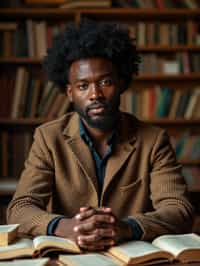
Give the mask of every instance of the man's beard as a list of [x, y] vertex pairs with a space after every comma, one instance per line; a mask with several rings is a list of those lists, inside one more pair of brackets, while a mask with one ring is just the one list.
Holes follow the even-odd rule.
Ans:
[[[118, 121], [119, 113], [120, 97], [117, 97], [108, 102], [104, 100], [98, 100], [94, 101], [91, 105], [87, 106], [85, 110], [82, 109], [74, 103], [74, 107], [75, 111], [79, 114], [81, 118], [85, 120], [86, 122], [90, 127], [99, 129], [104, 130], [108, 130], [114, 128], [116, 125], [117, 119]], [[97, 107], [95, 106], [100, 106], [105, 108], [105, 112], [103, 114], [97, 115], [93, 119], [88, 113], [91, 109]]]

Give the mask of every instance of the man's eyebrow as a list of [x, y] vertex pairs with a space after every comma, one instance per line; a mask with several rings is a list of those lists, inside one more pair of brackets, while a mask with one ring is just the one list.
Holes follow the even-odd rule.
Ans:
[[[98, 75], [97, 76], [98, 79], [100, 79], [104, 78], [108, 76], [110, 76], [114, 73], [111, 71], [109, 72]], [[77, 82], [88, 82], [88, 78], [86, 77], [80, 78], [82, 77], [78, 78], [74, 81]]]

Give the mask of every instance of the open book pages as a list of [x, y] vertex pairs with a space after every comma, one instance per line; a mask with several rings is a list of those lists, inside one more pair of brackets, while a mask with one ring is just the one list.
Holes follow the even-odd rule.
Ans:
[[32, 240], [28, 239], [20, 239], [11, 244], [7, 246], [0, 247], [0, 260], [8, 259], [13, 258], [28, 256], [32, 256], [34, 252], [33, 244]]
[[49, 258], [42, 258], [38, 259], [20, 259], [12, 261], [0, 262], [0, 266], [47, 266], [49, 261]]
[[60, 251], [58, 250], [65, 251], [71, 253], [80, 253], [80, 249], [79, 248], [73, 241], [66, 239], [53, 236], [39, 236], [32, 239], [34, 240], [24, 238], [17, 240], [13, 243], [7, 246], [1, 247], [0, 248], [0, 260], [12, 258], [23, 257], [25, 256], [36, 257], [40, 254], [40, 256], [44, 255], [48, 253], [48, 251]]
[[183, 234], [165, 235], [158, 237], [151, 243], [143, 241], [132, 241], [113, 247], [108, 250], [108, 254], [111, 254], [119, 259], [120, 259], [128, 264], [134, 264], [143, 263], [147, 264], [156, 263], [161, 260], [167, 260], [171, 262], [175, 260], [185, 263], [188, 262], [200, 262], [200, 237], [196, 234], [192, 233], [190, 234]]
[[122, 266], [126, 264], [120, 261], [115, 258], [108, 257], [102, 254], [96, 253], [89, 253], [91, 254], [72, 255], [60, 255], [59, 257], [59, 261], [69, 266]]
[[151, 264], [161, 262], [173, 261], [173, 255], [168, 252], [157, 247], [152, 245], [151, 243], [143, 241], [131, 241], [126, 243], [125, 243], [118, 246], [115, 246], [109, 249], [107, 255], [112, 254], [110, 255], [114, 256], [128, 264], [134, 264], [145, 263]]
[[69, 239], [67, 239], [59, 237], [53, 236], [47, 236], [43, 235], [45, 236], [38, 236], [33, 239], [34, 248], [37, 250], [40, 250], [44, 248], [53, 247], [62, 249], [72, 253], [80, 253], [81, 251], [77, 245], [76, 244], [76, 243]]
[[197, 235], [193, 233], [189, 234], [171, 235], [164, 235], [157, 238], [152, 242], [152, 244], [164, 250], [168, 250], [171, 254], [173, 254], [176, 259], [182, 262], [191, 262], [200, 261], [200, 236]]
[[0, 246], [5, 246], [9, 244], [15, 239], [16, 239], [18, 230], [19, 224], [11, 224], [9, 225], [0, 225]]

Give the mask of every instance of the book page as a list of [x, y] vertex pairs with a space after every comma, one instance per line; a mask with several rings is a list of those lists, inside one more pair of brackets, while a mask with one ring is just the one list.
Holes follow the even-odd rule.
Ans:
[[14, 242], [14, 243], [7, 246], [0, 247], [0, 259], [6, 259], [18, 257], [23, 256], [30, 256], [32, 255], [34, 251], [33, 244], [32, 240], [28, 239], [21, 239]]
[[101, 254], [95, 253], [91, 253], [91, 254], [73, 255], [60, 255], [58, 260], [66, 264], [67, 265], [72, 266], [100, 266], [98, 265], [105, 266], [113, 266], [126, 265], [121, 262], [119, 260], [119, 262], [115, 259], [113, 259], [109, 257], [107, 257]]
[[168, 253], [170, 252], [164, 252], [159, 248], [155, 246], [148, 242], [142, 241], [132, 241], [113, 247], [108, 250], [108, 252], [127, 263], [133, 262], [138, 263], [145, 262], [149, 260], [163, 258], [167, 258], [165, 259], [171, 260], [172, 258], [171, 254]]
[[[39, 259], [20, 259], [12, 261], [6, 261], [6, 266], [43, 266], [47, 265], [47, 263], [49, 260], [49, 258], [43, 258]], [[5, 266], [5, 262], [0, 262], [0, 266]]]
[[39, 249], [38, 250], [43, 248], [54, 247], [58, 248], [63, 249], [70, 252], [80, 253], [81, 252], [79, 248], [76, 244], [76, 243], [68, 239], [58, 237], [54, 236], [48, 236], [44, 235], [42, 236], [38, 236], [33, 239], [35, 249]]
[[197, 235], [192, 233], [190, 234], [170, 235], [164, 235], [157, 238], [152, 242], [152, 244], [164, 250], [166, 250], [173, 254], [176, 257], [182, 252], [185, 250], [199, 248], [199, 253], [200, 251], [200, 237]]

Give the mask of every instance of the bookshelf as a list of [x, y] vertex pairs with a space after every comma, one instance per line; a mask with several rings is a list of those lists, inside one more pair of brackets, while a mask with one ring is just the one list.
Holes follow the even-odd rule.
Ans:
[[[138, 49], [142, 55], [147, 56], [150, 54], [164, 58], [164, 64], [166, 59], [173, 63], [177, 69], [175, 55], [179, 54], [191, 62], [192, 55], [196, 55], [200, 60], [200, 31], [199, 33], [200, 24], [199, 20], [200, 14], [200, 8], [194, 9], [150, 9], [144, 8], [136, 9], [132, 8], [82, 9], [74, 9], [68, 10], [61, 8], [32, 8], [23, 7], [19, 8], [4, 8], [0, 9], [0, 22], [15, 23], [17, 25], [25, 25], [29, 19], [36, 24], [42, 21], [46, 23], [46, 30], [54, 26], [61, 27], [66, 23], [73, 21], [78, 23], [82, 17], [92, 18], [101, 21], [117, 21], [134, 28], [134, 34], [142, 41], [138, 45]], [[2, 168], [8, 167], [9, 160], [9, 148], [5, 146], [4, 139], [10, 147], [8, 140], [17, 134], [20, 140], [20, 135], [24, 134], [27, 142], [25, 149], [27, 154], [31, 141], [31, 137], [36, 126], [54, 118], [41, 115], [31, 116], [26, 117], [22, 115], [12, 118], [4, 112], [3, 116], [0, 109], [0, 142], [1, 146], [0, 155], [1, 162], [0, 185], [0, 197], [7, 203], [15, 190], [16, 181], [19, 176], [5, 176], [7, 172], [5, 168], [2, 176]], [[129, 90], [132, 93], [135, 89], [142, 92], [145, 88], [153, 88], [154, 86], [167, 87], [174, 91], [178, 89], [183, 90], [192, 90], [198, 88], [200, 81], [200, 66], [197, 64], [194, 72], [192, 68], [187, 69], [188, 71], [179, 71], [175, 73], [151, 73], [142, 72], [139, 76], [135, 78]], [[3, 76], [10, 72], [11, 82], [9, 90], [1, 89], [0, 93], [2, 100], [10, 92], [6, 103], [11, 104], [10, 98], [14, 96], [14, 92], [16, 77], [16, 70], [21, 67], [27, 70], [31, 73], [29, 77], [43, 82], [46, 79], [41, 71], [42, 58], [38, 55], [30, 56], [29, 53], [16, 56], [11, 47], [7, 56], [3, 52], [0, 56], [0, 68], [3, 72], [0, 76], [0, 82], [4, 82]], [[141, 117], [144, 121], [167, 129], [170, 135], [175, 136], [180, 136], [183, 132], [188, 130], [193, 134], [200, 136], [200, 116], [187, 119], [180, 117], [171, 118], [167, 117], [154, 117], [147, 119]], [[174, 24], [179, 26], [175, 27], [175, 32], [179, 32], [179, 28], [184, 27], [184, 41], [177, 40], [173, 45], [170, 41], [162, 40], [156, 42], [152, 40], [145, 43], [144, 39], [148, 24], [155, 25], [160, 29], [160, 24], [170, 27]], [[188, 159], [180, 160], [183, 165], [191, 167], [200, 167], [200, 156], [193, 160]], [[193, 183], [189, 186], [189, 190], [195, 192], [200, 191], [200, 182], [196, 182], [194, 187]], [[139, 29], [145, 29], [144, 36], [139, 35]], [[5, 30], [0, 30], [0, 36], [3, 36]], [[154, 36], [157, 28], [152, 27]], [[44, 90], [46, 85], [42, 83], [42, 90]], [[22, 161], [25, 155], [21, 155]], [[5, 156], [8, 161], [5, 163]], [[182, 64], [181, 60], [178, 66]], [[170, 33], [168, 28], [167, 34]], [[4, 102], [0, 100], [0, 104]], [[22, 137], [20, 141], [24, 141]]]

